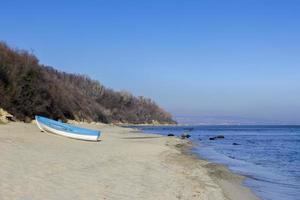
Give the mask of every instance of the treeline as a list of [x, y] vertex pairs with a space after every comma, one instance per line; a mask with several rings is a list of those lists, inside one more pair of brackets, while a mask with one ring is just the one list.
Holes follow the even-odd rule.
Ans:
[[4, 43], [0, 41], [0, 106], [15, 116], [18, 120], [29, 121], [36, 115], [40, 115], [52, 118], [65, 120], [70, 119], [81, 121], [95, 121], [107, 123], [115, 122], [130, 123], [151, 123], [155, 122], [164, 123], [175, 123], [170, 114], [166, 112], [150, 99], [142, 97], [136, 97], [127, 92], [117, 92], [102, 85], [97, 81], [93, 80], [86, 76], [66, 73], [57, 70], [48, 66], [41, 65], [35, 56], [26, 51], [13, 49], [8, 46]]

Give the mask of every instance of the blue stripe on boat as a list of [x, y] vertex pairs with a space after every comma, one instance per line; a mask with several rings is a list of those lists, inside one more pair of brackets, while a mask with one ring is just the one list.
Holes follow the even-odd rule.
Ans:
[[100, 131], [93, 130], [84, 128], [78, 127], [68, 124], [60, 122], [50, 119], [40, 116], [36, 116], [36, 120], [43, 124], [44, 124], [52, 128], [63, 131], [68, 132], [74, 134], [85, 135], [100, 136]]

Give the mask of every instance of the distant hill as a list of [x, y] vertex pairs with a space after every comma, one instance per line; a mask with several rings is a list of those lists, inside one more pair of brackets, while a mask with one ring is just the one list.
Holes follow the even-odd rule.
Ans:
[[0, 107], [6, 110], [20, 120], [29, 121], [36, 115], [41, 115], [52, 118], [65, 120], [70, 119], [81, 121], [95, 121], [107, 123], [132, 123], [136, 124], [143, 123], [175, 123], [170, 114], [165, 111], [150, 99], [142, 97], [136, 97], [127, 92], [118, 92], [103, 86], [97, 81], [93, 80], [86, 76], [62, 72], [48, 66], [41, 65], [36, 57], [26, 51], [13, 49], [8, 46], [4, 43], [0, 41]]

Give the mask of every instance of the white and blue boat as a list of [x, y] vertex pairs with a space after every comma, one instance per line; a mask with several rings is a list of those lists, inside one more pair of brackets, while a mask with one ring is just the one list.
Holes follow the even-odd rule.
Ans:
[[68, 124], [57, 121], [40, 116], [35, 116], [37, 126], [43, 131], [46, 132], [50, 132], [59, 135], [65, 136], [71, 138], [83, 140], [94, 141], [98, 141], [101, 133], [100, 131], [94, 130], [78, 127]]

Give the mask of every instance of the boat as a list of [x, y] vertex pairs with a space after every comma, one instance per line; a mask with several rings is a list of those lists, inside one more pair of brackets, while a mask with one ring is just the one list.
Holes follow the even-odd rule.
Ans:
[[98, 141], [101, 134], [101, 132], [96, 130], [94, 130], [78, 127], [65, 123], [64, 123], [40, 116], [35, 116], [37, 127], [44, 132], [48, 132], [67, 137], [81, 140], [94, 141]]

